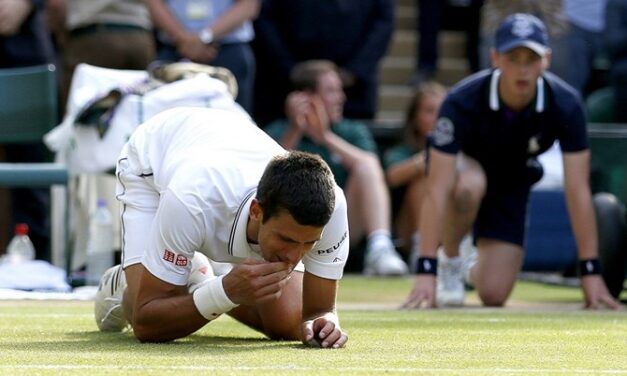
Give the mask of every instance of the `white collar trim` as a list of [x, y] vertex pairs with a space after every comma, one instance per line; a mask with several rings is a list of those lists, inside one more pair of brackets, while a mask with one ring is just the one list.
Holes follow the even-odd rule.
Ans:
[[257, 258], [261, 258], [260, 252], [255, 250], [248, 241], [246, 231], [249, 217], [251, 202], [255, 197], [256, 190], [249, 192], [240, 205], [236, 214], [231, 231], [228, 247], [228, 251], [232, 256], [242, 258], [242, 259], [250, 257]]
[[[496, 111], [500, 110], [500, 102], [498, 92], [498, 84], [501, 73], [500, 69], [495, 69], [492, 74], [490, 85], [489, 104], [491, 110]], [[537, 91], [536, 100], [535, 111], [539, 113], [544, 112], [545, 108], [545, 94], [544, 81], [541, 75], [537, 80]]]

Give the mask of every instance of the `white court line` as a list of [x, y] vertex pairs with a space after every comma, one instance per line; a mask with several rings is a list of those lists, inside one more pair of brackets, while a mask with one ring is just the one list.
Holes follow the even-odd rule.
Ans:
[[547, 368], [540, 369], [532, 368], [441, 368], [411, 367], [393, 368], [387, 367], [383, 368], [361, 367], [337, 367], [327, 368], [305, 367], [293, 365], [260, 366], [256, 367], [248, 366], [212, 366], [206, 365], [154, 366], [130, 365], [54, 365], [48, 364], [34, 365], [0, 365], [0, 369], [19, 370], [30, 369], [51, 370], [97, 370], [169, 370], [192, 371], [257, 371], [261, 370], [272, 371], [290, 370], [299, 371], [314, 371], [318, 372], [326, 370], [333, 372], [356, 372], [373, 373], [377, 372], [388, 373], [398, 372], [405, 373], [425, 372], [434, 373], [449, 373], [453, 372], [476, 373], [484, 374], [489, 373], [520, 374], [543, 374], [552, 373], [575, 374], [596, 374], [627, 375], [627, 369], [585, 369]]

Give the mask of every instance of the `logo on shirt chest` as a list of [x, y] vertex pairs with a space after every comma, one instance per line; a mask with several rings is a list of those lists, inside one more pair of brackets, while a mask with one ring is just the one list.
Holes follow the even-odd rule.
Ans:
[[537, 135], [531, 137], [528, 142], [528, 154], [537, 154], [540, 149], [539, 136]]

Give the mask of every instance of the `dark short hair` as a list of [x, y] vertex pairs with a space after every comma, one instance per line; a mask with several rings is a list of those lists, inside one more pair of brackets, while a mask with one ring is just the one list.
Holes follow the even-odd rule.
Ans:
[[328, 223], [334, 210], [335, 202], [334, 177], [327, 163], [317, 155], [298, 151], [289, 151], [284, 154], [274, 157], [267, 166], [259, 182], [256, 197], [263, 211], [263, 222], [265, 222], [285, 209], [300, 225], [323, 227]]
[[332, 71], [333, 72], [339, 72], [336, 64], [328, 60], [306, 60], [295, 65], [290, 74], [290, 79], [294, 90], [301, 91], [317, 91], [318, 79], [322, 74]]

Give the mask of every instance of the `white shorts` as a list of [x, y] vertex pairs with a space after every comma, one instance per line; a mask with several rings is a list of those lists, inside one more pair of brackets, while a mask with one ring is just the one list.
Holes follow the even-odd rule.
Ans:
[[116, 197], [122, 205], [120, 213], [121, 233], [122, 267], [124, 268], [141, 262], [147, 243], [146, 239], [150, 236], [152, 226], [155, 226], [155, 218], [159, 202], [160, 195], [152, 180], [152, 174], [145, 174], [141, 175], [137, 173], [138, 169], [134, 168], [132, 160], [128, 158], [126, 145], [117, 164], [116, 176], [117, 174]]

